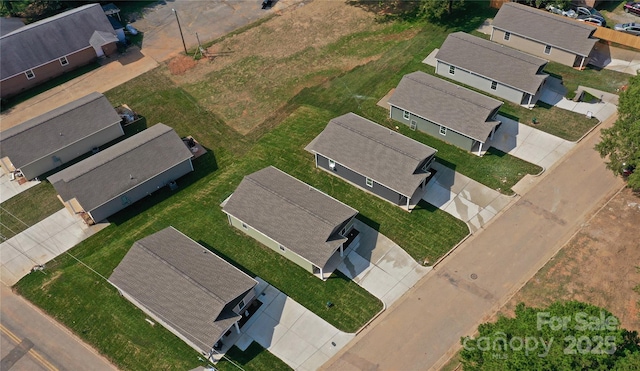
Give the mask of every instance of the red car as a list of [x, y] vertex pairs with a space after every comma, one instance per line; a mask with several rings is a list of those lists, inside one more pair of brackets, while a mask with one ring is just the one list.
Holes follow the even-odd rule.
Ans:
[[634, 14], [640, 16], [640, 2], [629, 2], [624, 5], [624, 10], [625, 12]]

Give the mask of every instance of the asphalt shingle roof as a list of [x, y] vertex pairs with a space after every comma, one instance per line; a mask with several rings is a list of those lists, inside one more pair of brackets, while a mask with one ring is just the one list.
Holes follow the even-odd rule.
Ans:
[[106, 42], [117, 41], [114, 30], [99, 4], [85, 5], [25, 26], [0, 37], [0, 79], [5, 79], [17, 74], [84, 49], [90, 46], [90, 40], [96, 31], [102, 33], [102, 38], [111, 36]]
[[423, 161], [438, 152], [432, 148], [352, 113], [332, 119], [323, 131], [310, 144], [308, 148], [388, 187], [407, 196], [411, 197], [417, 188], [429, 174], [422, 171], [418, 167]]
[[95, 92], [90, 94], [4, 131], [0, 132], [0, 157], [9, 157], [15, 168], [20, 168], [32, 162], [47, 156], [80, 140], [113, 125], [119, 125], [121, 119], [106, 97], [99, 93]]
[[490, 116], [501, 106], [502, 102], [433, 76], [420, 71], [417, 71], [404, 76], [388, 101], [390, 105], [406, 110], [426, 119], [481, 142], [485, 142], [494, 127], [498, 125], [500, 121], [492, 121]]
[[492, 23], [493, 27], [509, 32], [583, 56], [589, 55], [598, 39], [590, 37], [597, 28], [583, 22], [579, 22], [541, 10], [517, 3], [510, 2], [503, 4]]
[[443, 62], [477, 74], [500, 83], [534, 95], [548, 75], [544, 74], [538, 74], [538, 70], [546, 65], [547, 61], [503, 45], [461, 32], [450, 33], [435, 57]]
[[159, 123], [76, 164], [64, 169], [48, 178], [63, 200], [67, 201], [75, 197], [85, 211], [89, 212], [109, 200], [192, 157], [192, 153], [173, 129], [163, 124]]
[[301, 256], [319, 267], [323, 267], [346, 238], [341, 237], [335, 229], [342, 223], [355, 216], [357, 211], [274, 167], [270, 166], [244, 177], [240, 184], [224, 205], [223, 210], [274, 240], [286, 248]]
[[241, 318], [225, 306], [256, 286], [258, 282], [172, 227], [168, 227], [158, 232], [136, 241], [108, 279], [111, 283], [132, 297], [146, 309], [161, 319], [179, 333], [207, 352], [213, 345], [236, 320]]

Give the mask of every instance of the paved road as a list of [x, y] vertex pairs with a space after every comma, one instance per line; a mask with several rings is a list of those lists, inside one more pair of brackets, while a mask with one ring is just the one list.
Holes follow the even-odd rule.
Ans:
[[[410, 291], [339, 354], [322, 367], [327, 370], [422, 370], [439, 368], [460, 348], [459, 337], [474, 334], [478, 324], [486, 321], [554, 255], [588, 217], [623, 185], [622, 180], [613, 176], [593, 149], [600, 137], [597, 129], [579, 144], [559, 163], [542, 177], [537, 185], [524, 195], [481, 233], [475, 235], [463, 244]], [[612, 124], [616, 116], [604, 123], [605, 127]], [[472, 273], [478, 276], [475, 280], [471, 278]]]
[[101, 356], [82, 342], [78, 338], [17, 294], [12, 293], [10, 288], [0, 284], [0, 299], [2, 303], [0, 315], [0, 348], [1, 356], [0, 367], [1, 371], [72, 370], [112, 371], [117, 369]]

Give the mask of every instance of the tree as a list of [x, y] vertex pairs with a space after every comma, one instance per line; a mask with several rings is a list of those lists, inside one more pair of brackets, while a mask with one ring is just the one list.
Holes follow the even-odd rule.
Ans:
[[431, 20], [442, 20], [446, 16], [450, 16], [454, 11], [459, 10], [464, 8], [464, 0], [421, 0], [420, 5], [420, 10], [425, 17]]
[[640, 348], [638, 334], [620, 328], [618, 319], [604, 309], [589, 304], [573, 301], [563, 303], [557, 302], [545, 309], [527, 308], [522, 302], [516, 307], [515, 318], [500, 317], [496, 323], [486, 323], [479, 326], [479, 335], [474, 338], [467, 337], [461, 339], [463, 347], [461, 354], [464, 371], [499, 370], [599, 370], [623, 369], [627, 364], [637, 364]]
[[640, 190], [640, 75], [631, 78], [626, 90], [621, 93], [619, 97], [618, 114], [618, 119], [612, 127], [601, 130], [602, 141], [596, 145], [596, 149], [603, 158], [608, 156], [607, 168], [611, 169], [615, 174], [619, 174], [623, 168], [631, 166], [636, 168], [637, 170], [627, 177], [627, 185], [635, 190]]

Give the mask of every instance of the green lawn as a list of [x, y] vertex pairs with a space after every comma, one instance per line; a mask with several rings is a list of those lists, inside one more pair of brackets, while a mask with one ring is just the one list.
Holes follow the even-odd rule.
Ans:
[[543, 71], [555, 77], [561, 78], [563, 85], [567, 88], [569, 97], [572, 98], [579, 85], [597, 89], [614, 94], [619, 94], [619, 89], [628, 83], [630, 75], [615, 71], [604, 69], [600, 70], [587, 65], [586, 69], [581, 71], [571, 67], [554, 62], [549, 62]]
[[63, 206], [56, 196], [55, 188], [47, 181], [42, 181], [40, 184], [36, 185], [0, 204], [0, 235], [3, 239], [8, 239], [25, 230], [29, 227], [37, 223], [63, 208]]
[[[223, 371], [239, 371], [238, 365], [246, 370], [265, 371], [269, 371], [290, 370], [291, 368], [285, 363], [278, 358], [274, 356], [263, 348], [256, 342], [252, 342], [250, 346], [243, 352], [234, 345], [225, 355], [229, 358], [225, 359], [215, 365], [216, 369]], [[231, 363], [228, 359], [230, 359], [235, 363], [235, 365]]]

